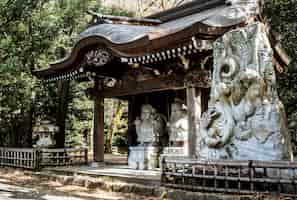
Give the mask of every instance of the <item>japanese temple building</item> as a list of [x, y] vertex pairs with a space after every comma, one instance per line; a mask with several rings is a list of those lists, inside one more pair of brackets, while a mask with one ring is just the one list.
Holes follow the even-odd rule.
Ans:
[[[212, 89], [216, 81], [215, 68], [218, 54], [228, 57], [227, 53], [220, 54], [221, 47], [218, 41], [228, 46], [230, 41], [221, 38], [227, 37], [239, 30], [245, 31], [250, 27], [257, 26], [259, 31], [269, 40], [265, 48], [271, 47], [273, 65], [277, 71], [281, 72], [290, 61], [278, 45], [278, 43], [269, 27], [262, 19], [260, 2], [253, 0], [195, 0], [185, 4], [141, 19], [125, 17], [108, 16], [89, 12], [93, 17], [92, 23], [80, 36], [68, 57], [60, 61], [51, 64], [48, 68], [39, 70], [34, 72], [37, 77], [47, 82], [78, 80], [92, 82], [94, 86], [88, 90], [94, 100], [94, 161], [99, 162], [104, 162], [104, 98], [117, 98], [129, 101], [128, 116], [128, 142], [129, 146], [137, 146], [137, 133], [134, 121], [140, 116], [143, 105], [150, 105], [169, 122], [171, 106], [178, 98], [187, 106], [188, 136], [184, 148], [187, 148], [185, 156], [195, 157], [200, 144], [196, 142], [199, 138], [204, 137], [201, 130], [202, 113], [207, 111], [211, 103]], [[165, 130], [158, 145], [168, 146], [169, 140], [168, 134]], [[225, 62], [221, 70], [227, 73], [232, 70], [225, 67], [228, 63], [232, 66], [232, 61]], [[243, 54], [237, 54], [238, 63], [247, 59]], [[253, 34], [247, 33], [246, 37], [252, 40]], [[259, 51], [259, 55], [266, 55], [264, 50]], [[235, 51], [231, 44], [230, 52]], [[240, 50], [246, 47], [238, 45]], [[216, 146], [210, 141], [209, 146]], [[239, 39], [238, 44], [243, 40]]]

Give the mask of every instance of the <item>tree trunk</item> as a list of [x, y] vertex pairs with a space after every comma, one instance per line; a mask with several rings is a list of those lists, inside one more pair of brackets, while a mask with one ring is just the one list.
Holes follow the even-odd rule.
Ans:
[[116, 110], [111, 121], [110, 126], [107, 133], [107, 138], [106, 151], [107, 153], [111, 153], [111, 149], [113, 140], [114, 134], [117, 128], [123, 113], [123, 103], [120, 101], [118, 101], [116, 106]]
[[58, 104], [56, 116], [56, 123], [59, 128], [59, 132], [55, 134], [54, 138], [56, 143], [56, 147], [59, 148], [63, 148], [65, 145], [65, 126], [67, 114], [68, 104], [68, 98], [70, 83], [69, 81], [59, 81], [58, 84], [58, 95], [59, 99]]
[[18, 131], [18, 139], [17, 143], [18, 143], [17, 147], [26, 148], [31, 148], [32, 146], [32, 141], [33, 117], [33, 105], [31, 105], [31, 107], [28, 112], [24, 114], [25, 118], [23, 122], [21, 123], [20, 128]]

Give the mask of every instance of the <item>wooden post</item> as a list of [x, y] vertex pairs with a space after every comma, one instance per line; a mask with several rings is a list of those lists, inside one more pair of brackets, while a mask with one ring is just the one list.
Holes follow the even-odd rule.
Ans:
[[85, 148], [84, 151], [84, 163], [87, 164], [88, 164], [88, 148]]
[[201, 91], [202, 90], [191, 87], [187, 89], [187, 97], [188, 117], [189, 128], [188, 147], [188, 156], [193, 157], [197, 154], [196, 149], [199, 149], [196, 144], [199, 139], [200, 135], [199, 126], [200, 122], [201, 110]]
[[[93, 152], [94, 162], [104, 162], [104, 98], [100, 96], [96, 95], [94, 98], [94, 108], [93, 127]], [[98, 87], [98, 83], [94, 85]]]
[[134, 123], [135, 119], [135, 106], [136, 108], [135, 101], [136, 103], [135, 98], [133, 95], [129, 100], [128, 105], [128, 147], [137, 145], [137, 141], [136, 140], [137, 136]]
[[56, 121], [57, 125], [59, 128], [59, 132], [55, 133], [54, 137], [56, 144], [55, 146], [58, 148], [64, 148], [65, 144], [65, 130], [66, 120], [68, 105], [68, 97], [70, 84], [69, 81], [64, 81], [66, 82], [60, 81], [59, 80], [58, 86], [59, 102], [56, 115]]

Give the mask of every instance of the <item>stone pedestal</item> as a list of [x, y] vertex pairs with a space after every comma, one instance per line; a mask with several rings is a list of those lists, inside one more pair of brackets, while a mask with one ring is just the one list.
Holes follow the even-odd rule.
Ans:
[[94, 168], [105, 167], [105, 163], [103, 162], [92, 162], [90, 165], [90, 167]]
[[158, 167], [159, 157], [159, 149], [160, 148], [151, 146], [147, 147], [143, 146], [138, 146], [136, 147], [130, 147], [129, 149], [130, 151], [128, 159], [128, 166], [134, 169], [146, 170], [150, 170], [154, 169]]
[[175, 156], [173, 157], [180, 156], [185, 157], [189, 156], [188, 148], [184, 146], [185, 147], [167, 147], [163, 149], [162, 157], [163, 156]]

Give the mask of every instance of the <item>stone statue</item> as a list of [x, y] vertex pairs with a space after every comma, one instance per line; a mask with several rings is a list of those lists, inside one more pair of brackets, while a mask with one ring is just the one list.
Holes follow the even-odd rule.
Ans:
[[183, 103], [179, 100], [175, 100], [175, 101], [171, 106], [171, 113], [169, 122], [167, 124], [169, 131], [169, 145], [172, 146], [180, 146], [181, 143], [182, 147], [184, 144], [188, 142], [188, 117], [187, 113], [186, 108], [183, 107]]
[[273, 52], [266, 34], [264, 25], [260, 23], [254, 23], [244, 27], [227, 33], [215, 42], [214, 55], [214, 63], [213, 80], [208, 112], [203, 114], [201, 121], [201, 140], [198, 141], [200, 149], [197, 149], [197, 155], [204, 159], [268, 160], [266, 161], [289, 159], [292, 152], [289, 135], [286, 126], [283, 106], [277, 95], [275, 74], [272, 61]]
[[[205, 147], [200, 153], [200, 155], [208, 155], [205, 157], [211, 157], [215, 158], [219, 156], [218, 158], [224, 158], [229, 157], [228, 155], [229, 151], [225, 148], [230, 141], [234, 134], [234, 120], [232, 116], [230, 99], [231, 89], [229, 85], [224, 83], [220, 83], [216, 89], [216, 93], [218, 100], [207, 112], [203, 114], [201, 122], [201, 134]], [[212, 152], [217, 150], [215, 149], [221, 149], [221, 152]]]
[[33, 140], [35, 144], [33, 145], [34, 147], [47, 148], [53, 147], [56, 143], [56, 142], [54, 139], [54, 135], [59, 131], [59, 127], [58, 127], [50, 121], [45, 120], [43, 121], [38, 121], [38, 123], [37, 125], [33, 127], [33, 136], [34, 136]]
[[[239, 82], [245, 83], [245, 88], [241, 88], [241, 90], [246, 90], [245, 95], [241, 99], [238, 105], [233, 105], [233, 113], [234, 119], [238, 122], [235, 127], [238, 133], [235, 138], [242, 140], [246, 140], [249, 139], [252, 132], [251, 116], [256, 116], [256, 111], [260, 109], [262, 105], [264, 84], [263, 80], [255, 70], [247, 70], [240, 73], [239, 76]], [[243, 87], [242, 85], [238, 87]], [[263, 120], [260, 121], [263, 123]]]
[[129, 147], [129, 151], [130, 151], [128, 159], [128, 164], [131, 168], [144, 170], [145, 169], [153, 169], [157, 167], [159, 163], [160, 139], [164, 132], [164, 123], [162, 118], [150, 104], [146, 104], [141, 106], [141, 114], [140, 118], [136, 118], [135, 123], [136, 130], [137, 136], [138, 146], [134, 147]]
[[36, 143], [36, 147], [43, 147], [47, 148], [45, 147], [50, 147], [56, 144], [55, 143], [52, 139], [51, 136], [52, 135], [47, 135], [41, 134], [39, 138]]
[[137, 135], [137, 140], [142, 146], [147, 145], [145, 146], [156, 145], [159, 143], [159, 137], [164, 134], [163, 133], [163, 125], [164, 127], [162, 120], [156, 112], [156, 110], [150, 105], [146, 104], [141, 107], [141, 116], [135, 120], [136, 131]]

